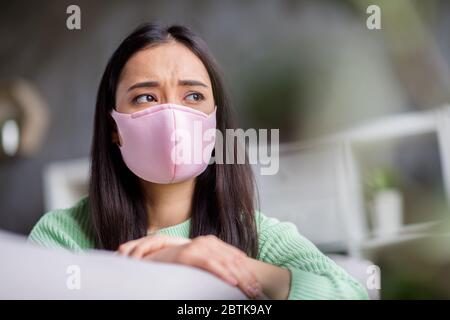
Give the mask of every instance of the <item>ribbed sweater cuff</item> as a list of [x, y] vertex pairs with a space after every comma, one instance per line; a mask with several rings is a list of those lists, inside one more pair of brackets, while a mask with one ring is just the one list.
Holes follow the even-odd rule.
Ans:
[[298, 269], [290, 269], [291, 273], [291, 280], [290, 291], [288, 296], [288, 300], [320, 300], [333, 299], [330, 295], [334, 290], [333, 284], [329, 278], [312, 273], [308, 272]]

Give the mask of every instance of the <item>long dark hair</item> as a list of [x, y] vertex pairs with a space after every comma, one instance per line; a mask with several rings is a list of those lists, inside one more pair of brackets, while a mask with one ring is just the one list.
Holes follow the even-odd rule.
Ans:
[[[101, 80], [97, 97], [94, 125], [94, 132], [91, 153], [91, 173], [89, 191], [89, 208], [94, 229], [96, 245], [98, 249], [116, 250], [119, 245], [127, 241], [145, 236], [147, 228], [147, 216], [145, 198], [137, 177], [128, 169], [123, 160], [118, 146], [112, 142], [112, 134], [116, 129], [115, 124], [109, 112], [115, 107], [115, 94], [121, 71], [128, 60], [134, 53], [149, 46], [165, 43], [172, 40], [180, 42], [196, 54], [206, 67], [211, 81], [214, 98], [217, 109], [217, 129], [223, 133], [224, 139], [223, 145], [226, 146], [226, 129], [235, 128], [234, 117], [219, 69], [204, 41], [186, 27], [177, 25], [166, 28], [158, 24], [147, 23], [140, 26], [124, 39], [110, 59]], [[253, 174], [247, 160], [244, 164], [210, 164], [204, 172], [196, 178], [191, 214], [190, 234], [191, 238], [201, 235], [213, 234], [224, 241], [239, 248], [252, 257], [257, 257], [258, 239], [254, 213], [255, 200], [255, 187]]]

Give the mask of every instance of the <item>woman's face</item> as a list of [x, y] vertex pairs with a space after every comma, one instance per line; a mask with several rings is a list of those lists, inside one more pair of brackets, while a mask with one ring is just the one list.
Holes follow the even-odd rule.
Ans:
[[167, 103], [172, 103], [186, 106], [208, 114], [212, 113], [215, 107], [210, 79], [206, 68], [198, 57], [182, 44], [175, 41], [146, 48], [134, 54], [127, 62], [122, 71], [116, 91], [116, 111], [123, 113], [132, 113], [156, 105]]

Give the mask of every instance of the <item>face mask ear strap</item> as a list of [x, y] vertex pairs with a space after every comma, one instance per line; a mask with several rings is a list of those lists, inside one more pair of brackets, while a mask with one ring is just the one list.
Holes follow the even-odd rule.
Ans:
[[211, 116], [215, 113], [217, 113], [218, 108], [216, 104], [214, 107], [213, 113], [212, 111], [208, 116]]

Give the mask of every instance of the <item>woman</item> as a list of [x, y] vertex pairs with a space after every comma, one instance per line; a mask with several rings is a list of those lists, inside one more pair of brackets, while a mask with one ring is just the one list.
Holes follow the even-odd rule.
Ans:
[[[218, 68], [205, 43], [188, 29], [181, 26], [162, 27], [154, 24], [146, 24], [139, 27], [122, 42], [109, 61], [98, 89], [91, 157], [91, 171], [89, 195], [78, 202], [74, 207], [45, 214], [33, 229], [29, 237], [30, 241], [49, 247], [62, 247], [77, 251], [95, 248], [117, 251], [121, 254], [132, 258], [189, 265], [208, 271], [241, 290], [250, 298], [258, 298], [263, 294], [272, 299], [364, 299], [368, 296], [361, 286], [299, 233], [293, 223], [277, 221], [255, 210], [253, 177], [249, 164], [229, 164], [209, 163], [208, 156], [199, 164], [180, 164], [168, 155], [173, 144], [172, 135], [177, 127], [191, 132], [195, 121], [204, 126], [202, 133], [212, 128], [224, 133], [226, 128], [235, 128], [232, 113]], [[209, 147], [201, 143], [209, 157], [221, 151], [210, 141]]]

